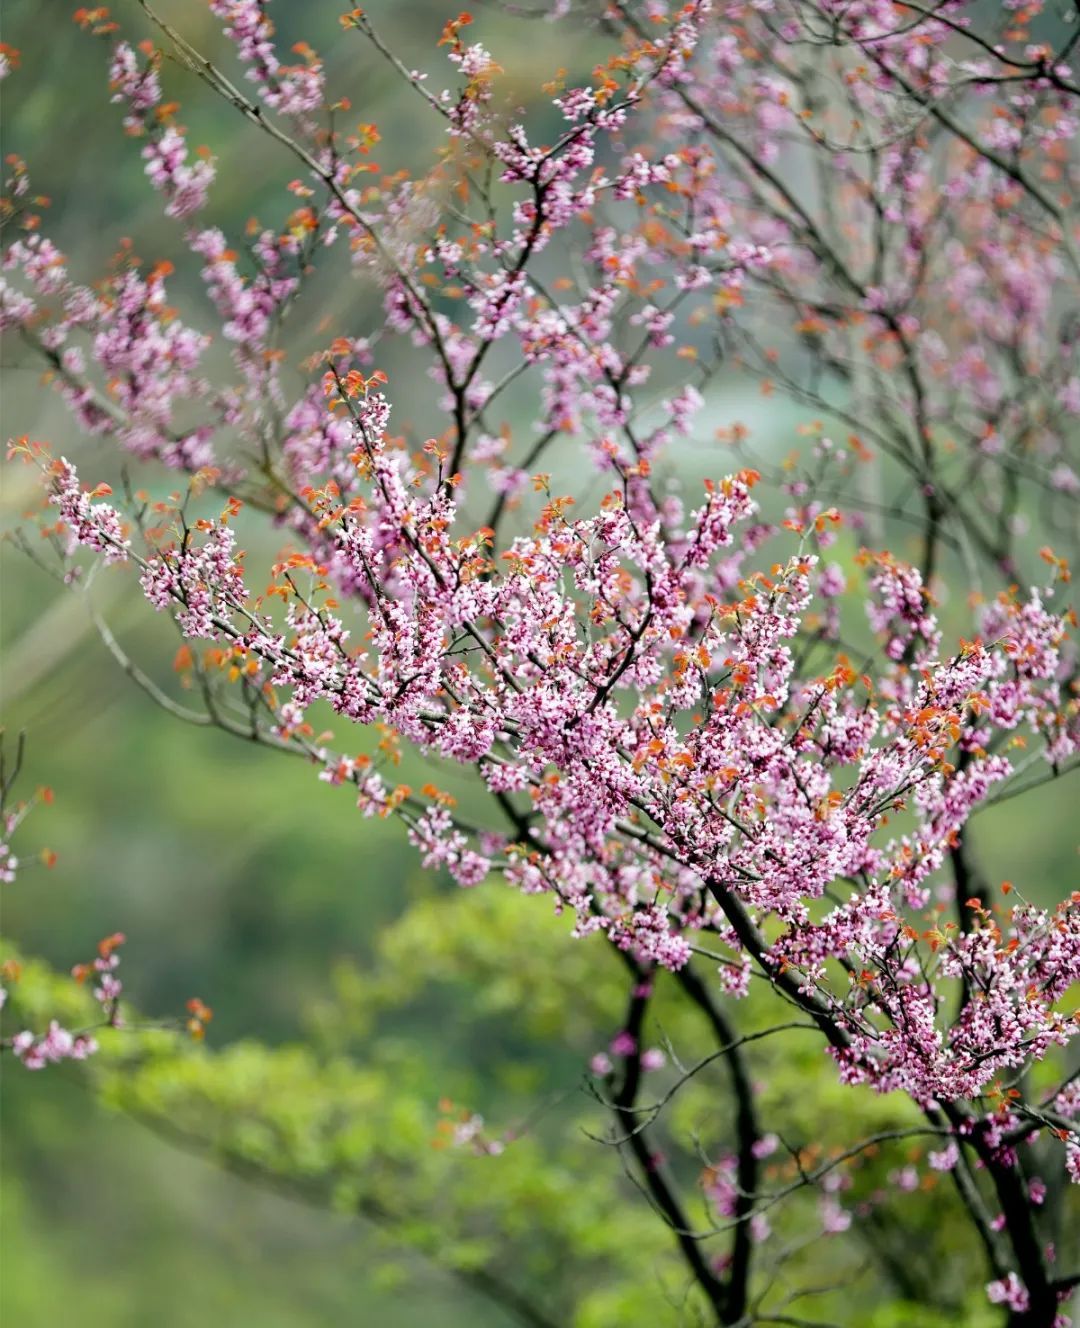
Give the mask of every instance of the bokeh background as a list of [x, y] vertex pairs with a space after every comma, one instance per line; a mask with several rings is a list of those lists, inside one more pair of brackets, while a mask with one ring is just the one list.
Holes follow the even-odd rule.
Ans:
[[[24, 728], [29, 741], [25, 789], [51, 784], [57, 802], [27, 823], [23, 847], [45, 843], [59, 855], [53, 870], [31, 867], [2, 895], [4, 934], [64, 970], [86, 957], [97, 937], [122, 928], [126, 990], [149, 1016], [172, 1017], [194, 993], [214, 1006], [213, 1044], [251, 1037], [272, 1045], [300, 1037], [337, 964], [360, 973], [412, 961], [382, 941], [405, 914], [448, 889], [422, 871], [396, 825], [360, 820], [347, 793], [318, 784], [309, 768], [172, 720], [129, 683], [103, 648], [80, 598], [58, 588], [9, 545], [2, 557], [3, 723], [9, 735]], [[389, 1266], [383, 1241], [364, 1220], [324, 1212], [246, 1183], [100, 1104], [67, 1073], [25, 1074], [4, 1069], [0, 1318], [30, 1328], [78, 1321], [85, 1328], [207, 1325], [501, 1325], [512, 1320], [426, 1259], [402, 1255]], [[96, 277], [124, 235], [148, 261], [171, 252], [177, 237], [143, 178], [137, 145], [124, 139], [106, 88], [107, 49], [78, 31], [63, 0], [5, 0], [0, 37], [22, 51], [22, 67], [3, 86], [3, 150], [26, 158], [35, 190], [53, 198], [46, 225], [79, 277]], [[478, 1018], [474, 991], [460, 983], [413, 991], [407, 1007], [387, 1014], [386, 1036], [406, 1039], [432, 1071], [424, 1092], [433, 1099], [466, 1083], [494, 1118], [509, 1103], [577, 1093], [583, 1059], [561, 1036], [557, 1018], [542, 1037], [522, 1028], [520, 1009]], [[356, 117], [380, 124], [385, 160], [417, 169], [430, 157], [437, 128], [389, 67], [359, 40], [343, 42], [335, 4], [279, 0], [273, 7], [283, 46], [304, 37], [325, 55], [333, 87], [350, 97]], [[178, 71], [166, 85], [182, 101], [192, 143], [210, 143], [220, 162], [210, 219], [236, 233], [251, 214], [280, 215], [282, 202], [275, 148]], [[1075, 836], [1068, 830], [1069, 789], [1055, 788], [976, 825], [975, 840], [996, 877], [1017, 879], [1048, 901], [1075, 887]], [[97, 479], [96, 442], [80, 439], [23, 346], [4, 346], [2, 433], [48, 440]], [[522, 103], [541, 103], [539, 84], [568, 59], [566, 28], [513, 18], [493, 7], [476, 9], [484, 39], [520, 86]], [[95, 583], [94, 597], [128, 650], [152, 672], [170, 659], [176, 640], [116, 573]], [[367, 11], [408, 66], [442, 69], [434, 43], [453, 7], [433, 0], [373, 0]], [[750, 423], [764, 448], [780, 455], [792, 445], [803, 415], [779, 398], [763, 401], [752, 383], [720, 381], [709, 403], [717, 424]], [[377, 293], [330, 282], [313, 287], [298, 314], [300, 342], [325, 321], [362, 335], [378, 331]], [[216, 22], [199, 3], [162, 0], [160, 8], [200, 48], [228, 63]], [[31, 472], [9, 466], [2, 472], [5, 526], [33, 501]], [[185, 314], [206, 320], [194, 266], [172, 287]], [[151, 35], [133, 0], [116, 0], [114, 15], [136, 39]], [[594, 1046], [601, 1047], [620, 1017], [618, 1003], [596, 1021]], [[590, 35], [583, 29], [571, 57], [588, 68]], [[395, 349], [378, 359], [397, 384]], [[555, 1107], [550, 1129], [575, 1129]]]

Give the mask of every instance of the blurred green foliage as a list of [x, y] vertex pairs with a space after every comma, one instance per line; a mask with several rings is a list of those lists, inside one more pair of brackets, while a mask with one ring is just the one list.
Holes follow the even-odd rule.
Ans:
[[[494, 889], [423, 899], [384, 932], [367, 967], [342, 962], [304, 1019], [306, 1039], [272, 1046], [245, 1038], [216, 1049], [190, 1044], [170, 1030], [131, 1027], [102, 1034], [102, 1052], [77, 1073], [99, 1100], [150, 1126], [160, 1137], [270, 1189], [369, 1222], [362, 1244], [378, 1258], [372, 1289], [389, 1293], [412, 1286], [417, 1254], [519, 1322], [597, 1328], [703, 1321], [674, 1248], [624, 1175], [616, 1151], [598, 1141], [606, 1131], [603, 1105], [581, 1086], [581, 1066], [623, 994], [622, 966], [595, 938], [567, 949], [562, 924], [526, 917], [531, 901]], [[903, 1229], [868, 1221], [861, 1247], [805, 1235], [814, 1230], [813, 1201], [800, 1196], [776, 1211], [774, 1240], [786, 1251], [784, 1283], [818, 1285], [817, 1307], [845, 1322], [853, 1292], [867, 1308], [883, 1308], [880, 1279], [863, 1277], [866, 1256], [880, 1240], [900, 1266], [910, 1256], [909, 1289], [917, 1297], [943, 1278], [954, 1324], [990, 1322], [955, 1271], [974, 1256], [963, 1223], [938, 1234], [931, 1251], [921, 1247], [920, 1231], [950, 1194], [908, 1196]], [[788, 1140], [826, 1155], [848, 1142], [851, 1114], [857, 1111], [861, 1133], [909, 1129], [919, 1118], [906, 1101], [851, 1093], [830, 1078], [807, 1096], [805, 1083], [822, 1077], [818, 1041], [795, 1029], [754, 1060], [762, 1079], [762, 1107]], [[41, 963], [27, 962], [14, 992], [17, 1015], [33, 1026], [55, 1013], [75, 1028], [94, 1016], [85, 993]], [[705, 1153], [731, 1144], [720, 1066], [699, 1074], [678, 1096], [673, 1136], [693, 1134]], [[701, 1030], [667, 983], [659, 989], [654, 1031], [675, 1054], [691, 1049]], [[924, 1140], [885, 1147], [858, 1168], [858, 1192], [872, 1195]], [[482, 1103], [492, 1122], [481, 1138], [504, 1143], [498, 1154], [444, 1146], [451, 1130]], [[468, 1036], [432, 1037], [440, 1011], [468, 1011]], [[896, 1294], [889, 1298], [889, 1323], [936, 1323], [922, 1304], [905, 1320]], [[750, 997], [750, 1027], [768, 1022], [769, 1000]], [[647, 1100], [659, 1098], [675, 1077], [671, 1070], [656, 1074]], [[772, 1183], [779, 1190], [794, 1178], [790, 1162], [779, 1161]], [[519, 942], [527, 921], [530, 942], [510, 968], [505, 954]], [[402, 1303], [384, 1322], [409, 1323], [415, 1310]], [[435, 1321], [452, 1324], [454, 1292]], [[692, 1182], [692, 1159], [684, 1153], [675, 1159]], [[86, 1100], [74, 1107], [80, 1120], [94, 1116]]]

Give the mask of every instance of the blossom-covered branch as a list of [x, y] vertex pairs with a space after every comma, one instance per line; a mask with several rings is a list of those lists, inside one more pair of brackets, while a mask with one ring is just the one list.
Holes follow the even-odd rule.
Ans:
[[[422, 99], [445, 143], [428, 175], [385, 174], [369, 160], [377, 126], [344, 130], [323, 59], [308, 45], [284, 63], [263, 0], [213, 3], [252, 95], [143, 4], [167, 50], [282, 154], [282, 216], [239, 241], [193, 218], [209, 204], [211, 157], [190, 162], [154, 40], [114, 45], [108, 81], [170, 219], [184, 223], [171, 257], [147, 268], [124, 246], [104, 283], [83, 284], [47, 238], [21, 161], [9, 181], [4, 324], [44, 357], [82, 432], [113, 438], [127, 460], [180, 472], [167, 499], [80, 481], [76, 464], [27, 439], [11, 448], [45, 477], [41, 532], [62, 580], [83, 583], [85, 554], [129, 572], [182, 638], [174, 669], [203, 707], [196, 719], [309, 760], [327, 784], [352, 786], [363, 815], [398, 818], [425, 865], [470, 888], [497, 874], [618, 949], [633, 977], [626, 1025], [600, 1062], [620, 1144], [718, 1323], [768, 1322], [753, 1271], [779, 1193], [758, 1187], [767, 1145], [735, 1013], [753, 981], [773, 993], [780, 1026], [811, 1026], [844, 1084], [904, 1095], [939, 1145], [926, 1165], [951, 1176], [988, 1256], [988, 1294], [1018, 1325], [1051, 1323], [1073, 1284], [1048, 1255], [1024, 1151], [1039, 1147], [1062, 1176], [1080, 1180], [1079, 1096], [1061, 1055], [1079, 1034], [1080, 893], [992, 881], [976, 864], [968, 822], [1000, 801], [1077, 769], [1080, 726], [1069, 560], [1080, 488], [1068, 437], [1080, 412], [1075, 241], [1066, 199], [1075, 178], [1076, 83], [1065, 51], [1029, 41], [1011, 4], [1000, 34], [960, 0], [928, 8], [867, 3], [615, 3], [603, 8], [604, 62], [554, 75], [534, 116], [499, 101], [499, 66], [461, 13], [441, 31], [450, 88], [397, 60], [363, 10], [341, 16], [342, 41], [385, 57]], [[732, 1152], [706, 1169], [707, 1226], [697, 1227], [639, 1120], [643, 1027], [654, 980], [677, 983], [728, 1064], [738, 1129]], [[384, 327], [343, 329], [325, 345], [289, 346], [286, 318], [318, 264], [377, 287]], [[804, 454], [784, 460], [740, 423], [714, 426], [732, 368], [815, 409]], [[478, 782], [491, 815], [470, 821], [434, 781], [417, 792], [393, 775], [401, 744]], [[166, 287], [185, 263], [201, 282], [230, 367], [208, 366], [210, 335], [180, 321]], [[797, 1189], [822, 1181], [822, 1232], [848, 1229], [835, 1167], [807, 1173], [796, 1151]], [[286, 547], [263, 568], [246, 559], [237, 531], [269, 515]], [[1058, 1057], [1063, 1082], [1036, 1107], [1026, 1075]], [[389, 381], [374, 348], [393, 337], [416, 377]], [[93, 9], [78, 21], [113, 43], [113, 20]], [[730, 1252], [710, 1264], [702, 1242], [731, 1231]]]

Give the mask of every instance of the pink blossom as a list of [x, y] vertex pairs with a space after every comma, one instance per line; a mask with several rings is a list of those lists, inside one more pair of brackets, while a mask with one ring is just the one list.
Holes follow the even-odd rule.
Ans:
[[1022, 1313], [1030, 1307], [1030, 1297], [1026, 1288], [1015, 1272], [1009, 1272], [1005, 1277], [988, 1283], [986, 1287], [987, 1296], [991, 1303], [1004, 1305], [1015, 1312]]

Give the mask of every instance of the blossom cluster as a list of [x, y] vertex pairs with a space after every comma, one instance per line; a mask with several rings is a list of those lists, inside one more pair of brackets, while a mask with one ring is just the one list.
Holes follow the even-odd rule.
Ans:
[[[1053, 589], [1006, 590], [984, 610], [981, 634], [947, 652], [925, 577], [891, 553], [865, 552], [868, 627], [880, 652], [873, 676], [857, 673], [839, 650], [828, 668], [806, 671], [800, 641], [836, 637], [837, 566], [822, 563], [841, 515], [818, 504], [795, 506], [781, 527], [764, 519], [750, 493], [761, 477], [750, 467], [707, 486], [698, 507], [656, 487], [652, 469], [705, 405], [693, 382], [664, 397], [656, 424], [638, 426], [635, 397], [675, 338], [677, 304], [738, 306], [758, 278], [786, 280], [820, 254], [796, 256], [778, 226], [731, 202], [725, 176], [692, 148], [656, 157], [630, 134], [634, 124], [732, 110], [726, 77], [699, 88], [710, 51], [734, 89], [742, 62], [703, 0], [666, 17], [585, 86], [552, 88], [565, 128], [551, 146], [535, 147], [524, 123], [499, 124], [491, 91], [498, 68], [483, 45], [464, 43], [467, 14], [447, 25], [442, 42], [467, 88], [439, 103], [466, 152], [486, 152], [518, 196], [506, 228], [438, 226], [430, 243], [390, 253], [370, 236], [418, 203], [418, 186], [404, 181], [367, 212], [350, 173], [330, 172], [326, 222], [354, 233], [356, 260], [381, 272], [390, 327], [429, 352], [456, 435], [429, 441], [414, 459], [391, 433], [384, 374], [364, 375], [367, 345], [342, 339], [324, 356], [323, 404], [309, 390], [289, 409], [270, 351], [281, 314], [300, 289], [287, 254], [306, 262], [305, 241], [259, 232], [248, 277], [219, 229], [193, 231], [189, 242], [233, 353], [240, 386], [219, 392], [197, 370], [207, 338], [183, 326], [164, 302], [169, 265], [121, 268], [104, 296], [72, 283], [62, 259], [35, 227], [5, 259], [37, 296], [60, 296], [65, 311], [42, 331], [34, 294], [15, 295], [11, 323], [32, 327], [59, 364], [61, 389], [88, 428], [114, 430], [126, 447], [226, 485], [229, 473], [207, 469], [214, 430], [237, 426], [281, 450], [287, 525], [308, 549], [275, 566], [270, 598], [249, 596], [230, 519], [165, 522], [138, 561], [143, 592], [191, 638], [213, 641], [286, 742], [312, 732], [305, 713], [319, 702], [358, 725], [379, 725], [425, 752], [477, 768], [491, 793], [516, 810], [513, 834], [468, 830], [447, 807], [388, 788], [378, 772], [313, 747], [331, 774], [356, 783], [367, 810], [404, 816], [425, 863], [475, 885], [496, 865], [520, 889], [552, 893], [583, 935], [600, 929], [638, 962], [682, 968], [697, 930], [716, 930], [738, 965], [797, 972], [802, 993], [822, 1000], [843, 1036], [833, 1046], [844, 1073], [928, 1102], [977, 1095], [996, 1071], [1069, 1035], [1051, 997], [1004, 1018], [1056, 944], [1076, 931], [1073, 902], [1055, 925], [1013, 913], [1009, 963], [994, 960], [998, 921], [979, 923], [937, 953], [938, 974], [969, 984], [989, 964], [1003, 1004], [939, 1026], [940, 993], [917, 976], [906, 932], [969, 818], [1014, 772], [1000, 735], [1031, 732], [1055, 767], [1076, 753], [1077, 713], [1061, 685], [1069, 670], [1068, 614], [1052, 606]], [[531, 479], [544, 504], [533, 529], [496, 548], [493, 528], [462, 525], [479, 473], [489, 469], [498, 500], [523, 502], [528, 470], [507, 471], [505, 443], [482, 426], [496, 388], [479, 373], [492, 346], [516, 341], [525, 366], [539, 370], [545, 434], [588, 435], [592, 464], [607, 492], [584, 514], [540, 472]], [[323, 97], [317, 60], [302, 77], [278, 64], [263, 3], [212, 5], [271, 109], [308, 113]], [[128, 529], [102, 486], [88, 493], [64, 460], [51, 481], [69, 551], [80, 544], [118, 562], [129, 556]], [[530, 276], [536, 255], [579, 226], [597, 277], [576, 303], [554, 304]], [[110, 82], [140, 131], [161, 99], [157, 55], [118, 44]], [[423, 297], [410, 269], [459, 286], [472, 321], [459, 327]], [[775, 132], [788, 118], [791, 88], [757, 75], [757, 134]], [[868, 16], [847, 15], [851, 38], [904, 65], [913, 53]], [[656, 218], [664, 195], [693, 199], [695, 229], [677, 244]], [[862, 303], [914, 356], [916, 332], [875, 289]], [[173, 426], [177, 403], [201, 399], [218, 418], [183, 436]], [[812, 906], [839, 881], [861, 882], [851, 901], [814, 923]], [[889, 124], [884, 85], [873, 72], [851, 95]], [[857, 1001], [833, 989], [832, 963], [865, 967]], [[91, 332], [90, 358], [111, 384], [107, 396], [89, 386], [75, 330]], [[638, 273], [673, 264], [676, 294], [669, 307]], [[332, 596], [333, 588], [354, 600], [364, 627], [362, 645]], [[642, 333], [636, 350], [618, 349], [616, 318]], [[889, 839], [881, 831], [897, 811], [914, 817], [914, 827]], [[784, 929], [770, 948], [761, 929], [771, 917]]]
[[162, 95], [157, 66], [158, 58], [153, 52], [141, 63], [138, 53], [125, 41], [115, 47], [110, 73], [113, 100], [125, 106], [124, 128], [134, 136], [145, 136], [148, 140], [142, 151], [147, 178], [166, 200], [166, 214], [172, 217], [185, 218], [205, 206], [207, 191], [215, 175], [214, 163], [206, 155], [190, 161], [184, 131], [172, 121], [173, 111], [163, 114]]
[[247, 77], [256, 85], [267, 106], [286, 114], [299, 115], [319, 109], [325, 100], [321, 64], [315, 53], [303, 43], [294, 48], [303, 61], [295, 65], [282, 65], [276, 53], [273, 40], [274, 27], [266, 11], [265, 0], [212, 0], [211, 11], [225, 22], [225, 35], [236, 45], [239, 58], [247, 67]]
[[[4, 256], [3, 322], [42, 352], [80, 427], [188, 477], [166, 501], [111, 503], [108, 485], [85, 489], [70, 461], [46, 462], [50, 534], [70, 579], [81, 548], [134, 571], [151, 606], [173, 618], [183, 640], [177, 671], [197, 670], [209, 718], [241, 736], [305, 754], [327, 783], [352, 785], [362, 814], [400, 818], [424, 865], [472, 888], [494, 874], [569, 916], [575, 937], [603, 933], [637, 978], [661, 969], [685, 980], [697, 948], [717, 960], [716, 989], [738, 999], [756, 974], [813, 1021], [845, 1082], [906, 1093], [939, 1133], [929, 1170], [953, 1176], [970, 1149], [989, 1173], [1016, 1175], [1016, 1142], [1034, 1128], [1003, 1084], [1080, 1034], [1067, 1000], [1080, 978], [1080, 894], [1041, 908], [1003, 884], [1002, 902], [967, 866], [969, 821], [1000, 800], [1076, 768], [1080, 731], [1068, 559], [1025, 533], [1036, 510], [1056, 543], [1073, 535], [1080, 487], [1066, 438], [1080, 405], [1075, 318], [1057, 292], [1080, 273], [1060, 195], [1075, 178], [1076, 86], [1065, 61], [1013, 35], [978, 40], [962, 0], [921, 10], [867, 0], [612, 2], [606, 21], [621, 37], [607, 62], [546, 83], [542, 118], [499, 103], [500, 66], [462, 13], [441, 31], [454, 87], [432, 93], [423, 72], [396, 67], [442, 124], [447, 142], [427, 176], [384, 175], [368, 156], [378, 128], [335, 129], [322, 61], [302, 44], [297, 66], [281, 64], [264, 0], [212, 0], [258, 102], [211, 70], [206, 77], [290, 156], [289, 213], [235, 243], [219, 227], [192, 228], [184, 244], [231, 355], [225, 384], [206, 367], [208, 336], [183, 322], [165, 297], [172, 263], [144, 268], [128, 251], [98, 286], [78, 283], [30, 210], [24, 170], [14, 170], [7, 211], [24, 225]], [[213, 166], [192, 163], [162, 91], [160, 52], [118, 42], [109, 77], [170, 217], [201, 208]], [[377, 283], [385, 328], [339, 336], [302, 359], [299, 389], [281, 372], [283, 322], [315, 266], [344, 252], [345, 274]], [[715, 430], [716, 384], [730, 362], [847, 428], [843, 446], [810, 424], [811, 456], [779, 462], [738, 423]], [[400, 743], [476, 776], [497, 824], [468, 822], [445, 790], [393, 782]], [[714, 1211], [766, 1241], [770, 1224], [743, 1207], [753, 1141], [710, 1166], [705, 1188]], [[986, 1294], [1020, 1316], [1055, 1300], [1050, 1278], [1018, 1237], [1024, 1269], [991, 1279]], [[266, 576], [246, 566], [235, 528], [257, 511], [289, 542]], [[1080, 1180], [1078, 1096], [1065, 1085], [1052, 1108], [1065, 1174]], [[398, 337], [422, 369], [400, 389], [374, 364], [377, 337]], [[836, 1236], [852, 1223], [836, 1177], [821, 1187], [820, 1230]], [[77, 1052], [60, 1028], [15, 1050], [40, 1063]], [[372, 753], [345, 755], [322, 726], [328, 712], [345, 732], [373, 736]], [[638, 1033], [624, 1029], [610, 1053], [646, 1070]], [[341, 22], [387, 54], [367, 15], [354, 9]], [[707, 480], [697, 474], [712, 442], [730, 446]], [[480, 1117], [466, 1116], [454, 1137], [478, 1149]], [[969, 578], [969, 606], [947, 600]]]
[[[84, 1060], [98, 1051], [98, 1044], [90, 1031], [71, 1032], [53, 1018], [44, 1034], [38, 1035], [29, 1030], [20, 1031], [3, 1042], [26, 1069], [35, 1071], [65, 1060]], [[99, 943], [97, 956], [90, 963], [75, 965], [73, 975], [80, 984], [93, 977], [93, 996], [102, 1009], [102, 1024], [109, 1027], [119, 1027], [122, 1023], [119, 1007], [119, 1001], [123, 986], [116, 973], [119, 962], [118, 948], [126, 939], [122, 933], [116, 933]], [[0, 988], [0, 1007], [5, 1003], [6, 993]]]

